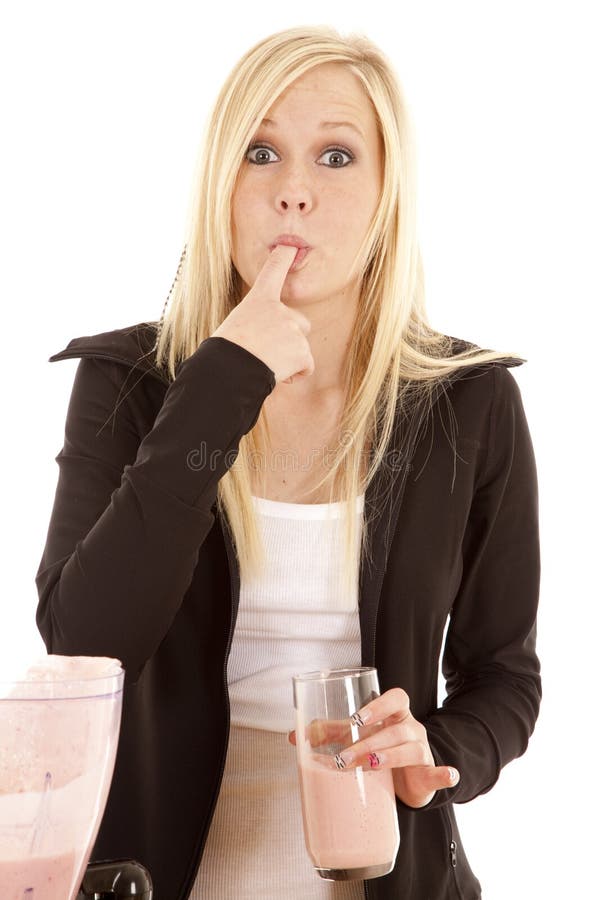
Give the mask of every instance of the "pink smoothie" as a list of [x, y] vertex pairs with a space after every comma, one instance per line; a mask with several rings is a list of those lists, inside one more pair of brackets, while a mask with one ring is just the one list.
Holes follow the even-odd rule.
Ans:
[[393, 780], [391, 770], [365, 771], [361, 768], [341, 770], [326, 767], [318, 763], [306, 761], [299, 766], [305, 838], [310, 857], [317, 868], [348, 869], [383, 865], [394, 862], [399, 845], [399, 834]]
[[69, 900], [78, 884], [74, 884], [76, 869], [79, 865], [81, 854], [70, 852], [58, 856], [31, 858], [24, 860], [0, 862], [0, 883], [2, 900], [25, 900]]
[[0, 683], [0, 867], [0, 900], [71, 900], [78, 890], [92, 845], [96, 836], [110, 787], [120, 727], [122, 670], [119, 661], [101, 657], [68, 657], [50, 656], [29, 667], [24, 680]]

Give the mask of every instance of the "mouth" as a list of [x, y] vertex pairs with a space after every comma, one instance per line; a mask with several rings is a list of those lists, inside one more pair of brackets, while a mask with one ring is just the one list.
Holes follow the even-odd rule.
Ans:
[[298, 248], [296, 255], [288, 271], [293, 271], [297, 269], [301, 264], [309, 253], [311, 248]]
[[269, 245], [269, 253], [279, 244], [297, 247], [297, 253], [290, 267], [289, 271], [297, 269], [304, 260], [312, 248], [304, 239], [297, 235], [291, 234], [282, 234], [277, 237], [273, 243]]

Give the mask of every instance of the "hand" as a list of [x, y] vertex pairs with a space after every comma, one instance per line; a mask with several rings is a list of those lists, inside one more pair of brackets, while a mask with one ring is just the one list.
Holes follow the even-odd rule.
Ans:
[[[433, 798], [437, 790], [455, 786], [460, 778], [459, 771], [447, 766], [436, 766], [428, 741], [425, 727], [411, 715], [409, 704], [409, 696], [400, 688], [392, 688], [366, 705], [358, 711], [359, 740], [351, 744], [351, 719], [340, 721], [316, 720], [309, 726], [307, 735], [312, 746], [337, 741], [350, 744], [335, 758], [339, 768], [351, 768], [361, 766], [369, 768], [392, 768], [395, 792], [400, 800], [408, 806], [418, 808], [427, 805]], [[295, 744], [295, 731], [288, 735], [289, 740]]]
[[243, 298], [232, 310], [211, 336], [224, 338], [243, 347], [265, 363], [274, 372], [276, 381], [290, 381], [295, 376], [310, 376], [314, 370], [314, 361], [307, 338], [312, 323], [299, 311], [291, 309], [281, 301], [282, 288], [297, 251], [295, 247], [277, 245], [270, 253], [257, 276], [254, 284]]

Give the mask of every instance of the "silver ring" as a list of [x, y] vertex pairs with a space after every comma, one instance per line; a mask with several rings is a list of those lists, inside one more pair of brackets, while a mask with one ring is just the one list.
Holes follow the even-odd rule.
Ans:
[[352, 714], [351, 718], [351, 722], [355, 725], [359, 727], [364, 727], [365, 723], [362, 718], [358, 712], [356, 712]]

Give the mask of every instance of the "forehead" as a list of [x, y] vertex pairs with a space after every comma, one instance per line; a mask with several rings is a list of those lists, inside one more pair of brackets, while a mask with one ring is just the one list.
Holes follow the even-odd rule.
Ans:
[[375, 113], [370, 99], [363, 85], [356, 75], [341, 63], [325, 63], [315, 67], [297, 78], [274, 102], [267, 113], [267, 119], [272, 122], [294, 108], [302, 107], [304, 117], [312, 113], [316, 116], [327, 118], [331, 115], [352, 117], [367, 127], [375, 124]]

